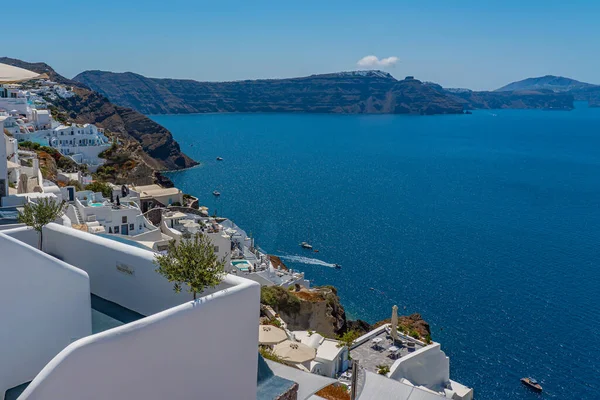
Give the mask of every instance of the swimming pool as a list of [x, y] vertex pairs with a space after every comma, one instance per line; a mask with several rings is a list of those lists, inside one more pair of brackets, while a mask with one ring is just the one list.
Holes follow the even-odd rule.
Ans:
[[93, 207], [100, 207], [105, 205], [102, 203], [91, 203], [90, 206]]
[[250, 267], [252, 266], [249, 261], [245, 260], [233, 260], [235, 261], [231, 261], [231, 264], [239, 270], [244, 272], [248, 272]]

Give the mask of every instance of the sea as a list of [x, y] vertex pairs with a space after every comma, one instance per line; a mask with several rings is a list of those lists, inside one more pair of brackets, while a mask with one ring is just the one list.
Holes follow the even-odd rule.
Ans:
[[[424, 116], [378, 115], [251, 114], [160, 115], [151, 117], [170, 130], [184, 152], [202, 164], [196, 167], [168, 174], [177, 187], [198, 197], [212, 212], [228, 217], [254, 237], [261, 249], [282, 257], [289, 267], [304, 272], [314, 285], [335, 285], [349, 317], [372, 323], [390, 317], [392, 306], [397, 304], [401, 314], [419, 313], [430, 324], [432, 335], [450, 359], [451, 378], [475, 389], [475, 399], [600, 399], [600, 111], [578, 102], [574, 111], [512, 110], [479, 110], [470, 115]], [[520, 377], [534, 376], [544, 387], [543, 395], [534, 394], [519, 383]], [[310, 242], [319, 253], [300, 248], [301, 241]], [[211, 194], [216, 189], [222, 194], [217, 199]]]

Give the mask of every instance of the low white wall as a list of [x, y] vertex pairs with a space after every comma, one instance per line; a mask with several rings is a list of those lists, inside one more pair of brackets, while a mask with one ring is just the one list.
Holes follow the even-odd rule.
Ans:
[[135, 322], [81, 340], [72, 344], [57, 356], [35, 379], [21, 395], [20, 400], [142, 399], [147, 400], [181, 399], [242, 400], [256, 400], [258, 323], [260, 291], [258, 285], [242, 279], [229, 276], [227, 280], [230, 288]]
[[442, 350], [439, 343], [435, 343], [426, 347], [420, 349], [396, 361], [390, 369], [389, 377], [398, 381], [403, 378], [409, 380], [413, 385], [424, 386], [430, 389], [438, 390], [444, 387], [449, 381], [449, 359]]
[[19, 239], [33, 240], [37, 247], [37, 236], [35, 231], [25, 228], [0, 232], [0, 254], [2, 258], [0, 262], [0, 315], [2, 319], [0, 326], [0, 397], [3, 398], [4, 392], [8, 389], [29, 381], [34, 378], [51, 359], [73, 341], [91, 334], [91, 309], [88, 277], [86, 273], [51, 257], [23, 243]]
[[39, 233], [32, 228], [23, 225], [19, 227], [15, 227], [11, 229], [3, 230], [2, 233], [6, 235], [14, 238], [20, 241], [37, 249], [39, 245]]
[[[172, 290], [173, 284], [168, 282], [164, 277], [155, 271], [157, 267], [153, 262], [156, 253], [95, 235], [68, 228], [55, 224], [50, 224], [44, 228], [44, 251], [87, 272], [90, 278], [91, 292], [103, 298], [144, 315], [150, 315], [175, 306], [192, 299], [192, 294], [185, 292], [177, 294]], [[226, 281], [217, 288], [207, 290], [207, 294], [227, 287]]]

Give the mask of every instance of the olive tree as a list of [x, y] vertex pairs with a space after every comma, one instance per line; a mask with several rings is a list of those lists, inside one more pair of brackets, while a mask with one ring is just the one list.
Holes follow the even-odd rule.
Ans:
[[65, 206], [64, 207], [64, 202], [59, 202], [53, 199], [45, 197], [46, 198], [40, 198], [36, 203], [27, 203], [18, 217], [18, 221], [27, 225], [39, 232], [39, 249], [42, 250], [43, 240], [43, 227], [52, 222], [63, 215]]
[[156, 271], [162, 275], [170, 282], [174, 283], [174, 291], [178, 293], [182, 291], [183, 283], [188, 285], [188, 292], [193, 294], [193, 298], [196, 299], [198, 293], [202, 293], [208, 287], [215, 288], [223, 279], [224, 273], [225, 259], [219, 259], [215, 253], [214, 248], [211, 240], [208, 236], [198, 233], [190, 237], [184, 238], [178, 242], [174, 240], [170, 241], [166, 253], [156, 255], [154, 262], [158, 267]]

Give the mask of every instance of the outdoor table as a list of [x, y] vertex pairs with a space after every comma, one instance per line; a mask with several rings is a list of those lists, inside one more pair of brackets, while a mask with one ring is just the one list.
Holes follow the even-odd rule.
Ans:
[[379, 342], [380, 344], [383, 340], [382, 338], [378, 337], [373, 339], [372, 338], [372, 343], [377, 347], [379, 347]]
[[394, 355], [394, 357], [397, 357], [398, 353], [400, 349], [396, 346], [391, 346], [388, 350], [390, 353]]

